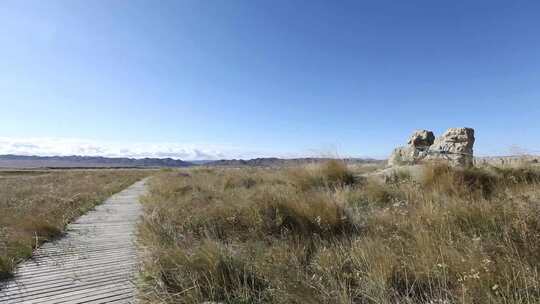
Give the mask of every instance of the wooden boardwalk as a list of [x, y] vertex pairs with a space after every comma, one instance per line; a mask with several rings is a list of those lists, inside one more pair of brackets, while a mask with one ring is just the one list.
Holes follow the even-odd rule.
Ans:
[[137, 250], [135, 244], [136, 223], [141, 213], [141, 207], [138, 201], [140, 195], [145, 192], [144, 180], [136, 183], [123, 191], [112, 196], [94, 210], [84, 215], [68, 226], [66, 236], [44, 245], [35, 251], [32, 259], [22, 263], [18, 268], [13, 279], [0, 284], [0, 304], [20, 303], [38, 303], [42, 304], [59, 303], [135, 303], [135, 288], [133, 282], [137, 265]]

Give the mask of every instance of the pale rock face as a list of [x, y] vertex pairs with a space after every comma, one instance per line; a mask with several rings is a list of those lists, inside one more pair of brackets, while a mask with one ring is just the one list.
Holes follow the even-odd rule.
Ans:
[[429, 148], [429, 153], [426, 159], [431, 159], [435, 160], [440, 159], [449, 161], [450, 165], [457, 166], [473, 166], [473, 147], [475, 140], [474, 133], [474, 129], [470, 128], [450, 128], [441, 136], [437, 138], [433, 144]]
[[436, 139], [432, 131], [424, 130], [417, 130], [411, 136], [406, 146], [398, 147], [392, 153], [388, 161], [389, 166], [410, 165], [416, 164], [423, 160], [447, 161], [451, 166], [473, 166], [473, 160], [474, 130], [471, 128], [450, 128], [441, 136]]
[[394, 166], [405, 165], [414, 163], [416, 154], [417, 154], [417, 150], [413, 147], [409, 146], [404, 146], [394, 149], [388, 161], [389, 166]]
[[420, 160], [425, 157], [427, 149], [434, 143], [435, 137], [432, 131], [424, 130], [416, 130], [410, 137], [408, 142], [406, 146], [399, 147], [395, 149], [390, 157], [388, 162], [390, 166], [409, 165], [416, 164]]
[[422, 149], [423, 148], [427, 148], [433, 144], [435, 139], [435, 137], [432, 131], [424, 130], [416, 130], [411, 136], [407, 144], [410, 146]]

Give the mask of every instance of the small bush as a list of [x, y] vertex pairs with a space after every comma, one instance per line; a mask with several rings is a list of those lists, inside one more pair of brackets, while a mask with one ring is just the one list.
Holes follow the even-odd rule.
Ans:
[[323, 177], [328, 184], [332, 186], [345, 186], [354, 184], [355, 180], [353, 173], [349, 170], [344, 162], [337, 160], [331, 160], [322, 165], [321, 169], [321, 173]]
[[318, 193], [314, 192], [297, 194], [279, 195], [266, 192], [260, 199], [260, 209], [264, 214], [264, 225], [266, 231], [275, 234], [286, 234], [290, 233], [301, 236], [310, 237], [315, 234], [325, 237], [331, 236], [335, 237], [345, 233], [352, 233], [355, 229], [355, 225], [353, 220], [343, 204], [339, 202], [330, 193]]
[[289, 169], [289, 178], [293, 184], [303, 191], [306, 190], [328, 187], [339, 187], [350, 186], [355, 183], [355, 177], [344, 162], [337, 160], [331, 160], [317, 166], [299, 167]]
[[320, 188], [325, 186], [325, 182], [323, 177], [312, 167], [295, 167], [287, 170], [287, 179], [290, 183], [301, 191], [307, 191]]
[[468, 169], [458, 170], [454, 171], [454, 182], [464, 187], [466, 191], [472, 192], [476, 191], [480, 191], [484, 197], [488, 197], [493, 194], [500, 181], [498, 177], [484, 170], [476, 168], [466, 168]]
[[493, 167], [493, 169], [505, 182], [510, 183], [518, 184], [523, 183], [531, 184], [536, 183], [540, 183], [540, 169], [531, 167], [511, 168], [505, 168]]
[[228, 177], [225, 183], [225, 189], [234, 189], [240, 187], [246, 188], [248, 189], [254, 187], [258, 182], [256, 179], [250, 176], [242, 176], [234, 175], [236, 176], [232, 176]]
[[489, 197], [500, 183], [499, 177], [486, 170], [477, 168], [471, 168], [459, 169], [453, 168], [445, 164], [436, 164], [434, 165], [427, 165], [424, 169], [422, 183], [424, 187], [443, 193], [457, 195], [472, 195], [475, 193], [479, 193], [485, 197]]

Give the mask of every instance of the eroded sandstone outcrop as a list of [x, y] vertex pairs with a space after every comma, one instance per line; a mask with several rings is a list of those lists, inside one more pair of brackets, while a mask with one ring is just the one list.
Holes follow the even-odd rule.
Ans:
[[421, 149], [424, 148], [428, 148], [434, 143], [435, 139], [434, 133], [432, 131], [424, 130], [416, 130], [411, 136], [408, 142], [408, 145], [417, 148]]
[[417, 130], [411, 136], [406, 146], [396, 148], [391, 155], [388, 162], [390, 166], [403, 165], [413, 165], [425, 160], [440, 161], [445, 161], [454, 166], [473, 166], [473, 160], [474, 130], [471, 128], [450, 128], [441, 136], [436, 139], [432, 131], [424, 130]]
[[420, 153], [414, 147], [408, 146], [402, 146], [394, 149], [388, 160], [388, 165], [391, 166], [397, 166], [401, 165], [414, 164], [416, 159], [419, 159], [418, 153]]
[[399, 147], [394, 150], [389, 159], [389, 164], [390, 166], [415, 164], [426, 156], [426, 152], [433, 143], [434, 143], [435, 137], [432, 131], [424, 130], [416, 130], [410, 137], [408, 142], [406, 146]]
[[451, 165], [458, 166], [472, 166], [474, 162], [473, 153], [473, 147], [475, 140], [474, 133], [474, 129], [470, 128], [450, 128], [441, 136], [436, 139], [433, 145], [430, 145], [426, 159], [438, 160], [441, 159], [448, 160]]

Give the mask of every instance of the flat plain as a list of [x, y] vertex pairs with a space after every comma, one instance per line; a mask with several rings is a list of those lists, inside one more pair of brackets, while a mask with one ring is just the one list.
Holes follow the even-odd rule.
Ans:
[[[111, 217], [114, 222], [136, 216], [125, 221], [132, 230], [126, 231], [115, 223], [109, 223], [94, 231], [98, 245], [115, 245], [100, 240], [109, 236], [128, 241], [125, 248], [77, 253], [89, 257], [79, 262], [87, 263], [112, 261], [122, 267], [115, 273], [80, 273], [81, 282], [89, 282], [91, 289], [82, 286], [62, 295], [63, 285], [40, 293], [42, 298], [28, 298], [29, 303], [46, 299], [56, 304], [55, 297], [74, 300], [81, 295], [99, 301], [115, 300], [129, 302], [136, 297], [140, 303], [532, 303], [540, 303], [540, 167], [533, 163], [516, 166], [483, 165], [469, 168], [454, 168], [439, 162], [385, 170], [379, 165], [351, 165], [336, 159], [323, 163], [282, 167], [197, 167], [182, 169], [142, 170], [50, 170], [6, 171], [0, 172], [1, 212], [0, 259], [4, 278], [10, 277], [18, 264], [32, 255], [39, 260], [40, 254], [56, 252], [72, 235], [64, 232], [67, 226], [77, 230], [87, 224], [85, 219], [110, 208], [116, 193], [146, 176], [146, 195], [142, 196], [142, 210], [130, 200], [113, 215], [106, 213], [96, 217], [103, 219]], [[29, 261], [20, 265], [19, 271], [40, 278]], [[66, 264], [45, 266], [57, 270], [66, 265], [73, 268], [76, 258], [69, 257]], [[126, 265], [141, 270], [128, 276], [121, 273]], [[54, 279], [71, 286], [71, 278], [60, 275]], [[131, 245], [137, 243], [137, 260]]]

